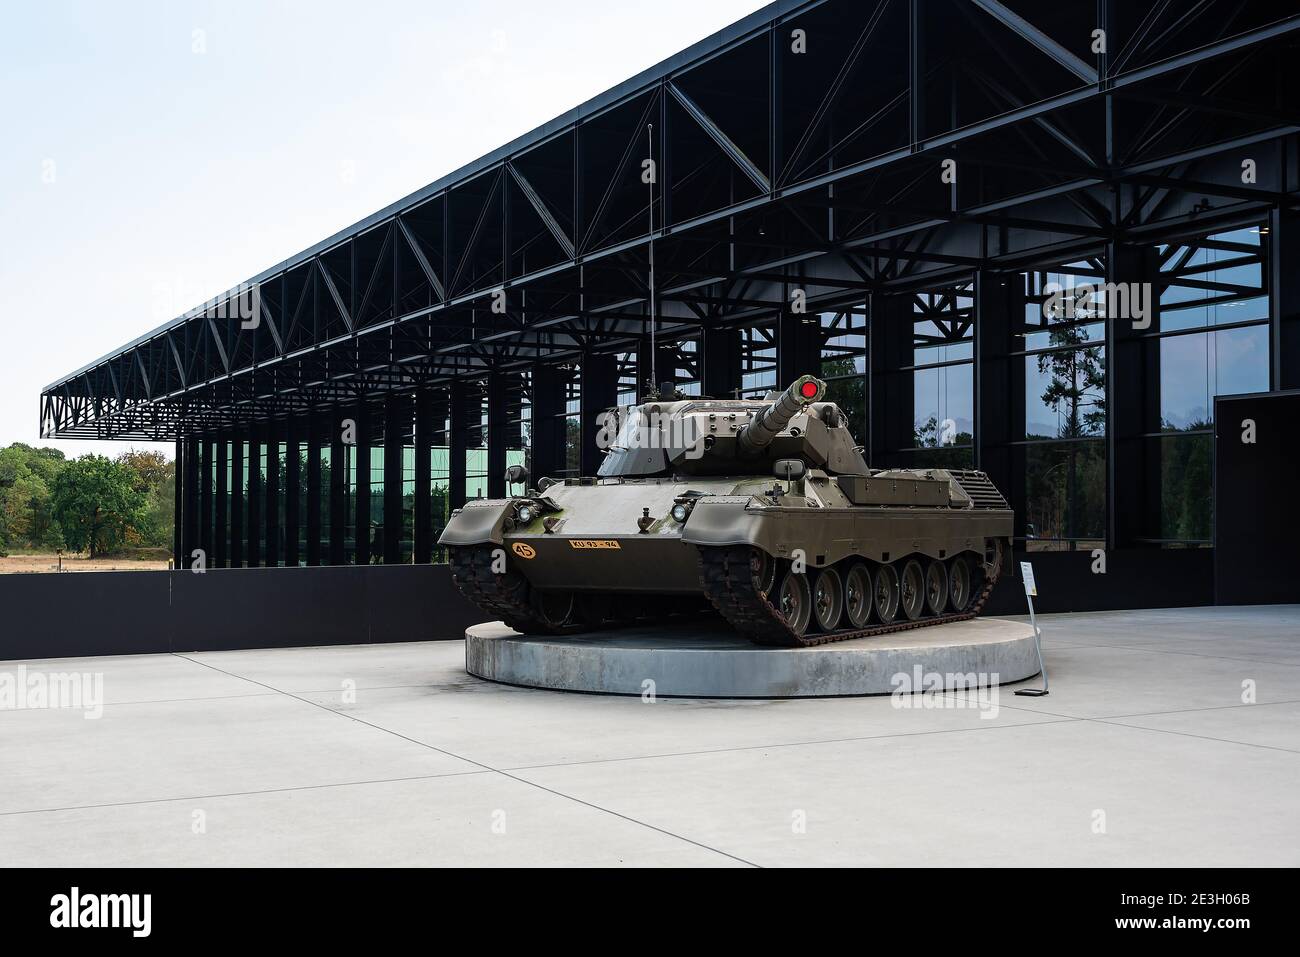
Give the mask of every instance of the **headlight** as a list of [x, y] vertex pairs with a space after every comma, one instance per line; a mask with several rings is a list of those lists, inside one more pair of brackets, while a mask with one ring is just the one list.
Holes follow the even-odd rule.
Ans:
[[528, 505], [520, 505], [517, 510], [517, 518], [520, 523], [524, 525], [530, 524], [534, 517], [533, 508]]
[[685, 522], [689, 514], [690, 508], [684, 503], [675, 503], [671, 510], [671, 515], [674, 520], [680, 524]]

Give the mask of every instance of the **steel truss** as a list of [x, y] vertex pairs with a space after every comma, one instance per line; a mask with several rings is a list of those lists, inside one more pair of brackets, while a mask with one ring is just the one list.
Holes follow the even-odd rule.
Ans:
[[[1014, 4], [983, 0], [820, 0], [777, 3], [577, 109], [48, 387], [41, 396], [42, 436], [165, 440], [592, 353], [632, 354], [648, 335], [647, 251], [654, 242], [660, 336], [666, 343], [788, 312], [797, 289], [812, 310], [969, 280], [974, 273], [1029, 268], [1244, 218], [1287, 214], [1296, 207], [1296, 79], [1291, 63], [1300, 17], [1278, 5], [1148, 0]], [[653, 211], [643, 173], [648, 158], [657, 177]], [[647, 124], [654, 125], [655, 154], [646, 156]]]

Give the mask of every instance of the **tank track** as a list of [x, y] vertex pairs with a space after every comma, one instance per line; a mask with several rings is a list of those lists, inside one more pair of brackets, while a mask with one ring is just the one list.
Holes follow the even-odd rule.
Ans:
[[784, 617], [755, 586], [749, 560], [750, 546], [733, 547], [700, 547], [701, 583], [712, 604], [732, 626], [757, 644], [780, 647], [806, 647], [859, 638], [871, 637], [941, 624], [972, 619], [978, 615], [1000, 575], [1000, 566], [990, 573], [985, 565], [984, 582], [966, 611], [911, 620], [906, 619], [899, 610], [900, 619], [887, 623], [879, 623], [858, 629], [844, 629], [831, 633], [807, 633], [798, 636], [789, 627]]
[[490, 614], [497, 615], [509, 627], [522, 633], [543, 634], [557, 634], [561, 630], [551, 626], [538, 617], [529, 600], [530, 591], [528, 582], [516, 572], [496, 573], [492, 571], [493, 549], [488, 546], [449, 547], [449, 556], [454, 583], [466, 598]]

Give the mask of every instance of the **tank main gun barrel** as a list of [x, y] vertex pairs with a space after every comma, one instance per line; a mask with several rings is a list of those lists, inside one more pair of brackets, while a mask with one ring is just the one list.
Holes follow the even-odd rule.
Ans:
[[755, 453], [767, 447], [779, 433], [787, 427], [791, 419], [811, 403], [821, 399], [825, 392], [826, 384], [812, 375], [804, 375], [794, 382], [773, 402], [758, 412], [737, 434], [738, 445], [743, 452]]

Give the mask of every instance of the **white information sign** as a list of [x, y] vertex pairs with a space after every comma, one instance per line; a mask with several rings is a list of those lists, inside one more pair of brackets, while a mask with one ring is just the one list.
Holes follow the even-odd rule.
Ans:
[[1020, 566], [1025, 592], [1027, 596], [1037, 597], [1037, 593], [1034, 575], [1031, 563], [1027, 562], [1021, 562]]

